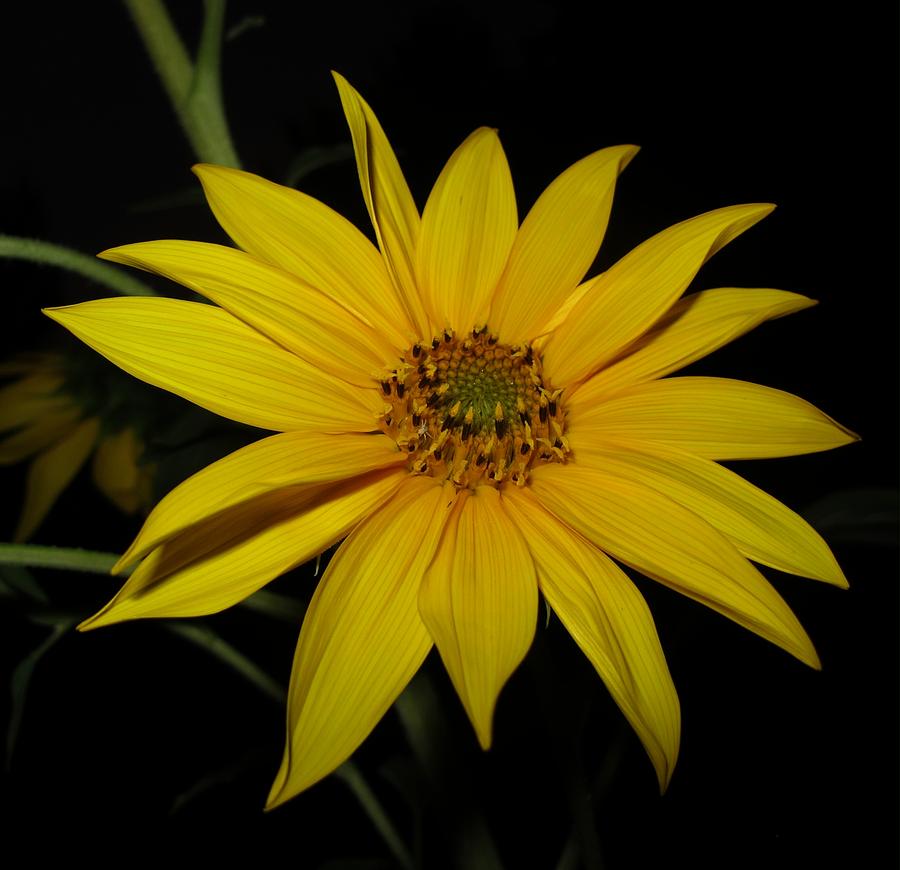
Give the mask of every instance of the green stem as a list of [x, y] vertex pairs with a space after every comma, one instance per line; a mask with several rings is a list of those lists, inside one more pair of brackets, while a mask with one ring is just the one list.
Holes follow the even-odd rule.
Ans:
[[334, 775], [343, 781], [353, 793], [374, 825], [394, 857], [405, 870], [413, 870], [415, 864], [409, 851], [394, 827], [389, 817], [357, 767], [352, 761], [346, 761], [334, 771]]
[[39, 240], [0, 234], [0, 257], [25, 260], [44, 265], [52, 265], [72, 271], [109, 288], [123, 295], [140, 296], [151, 296], [156, 295], [154, 290], [136, 278], [112, 265], [80, 252], [60, 245]]
[[196, 69], [177, 32], [162, 0], [124, 0], [172, 105], [194, 152], [201, 161], [239, 168], [240, 162], [233, 145], [225, 117], [221, 88], [220, 67], [222, 32], [226, 0], [206, 0], [204, 22], [197, 59]]
[[0, 564], [20, 565], [81, 571], [90, 573], [109, 574], [118, 557], [114, 554], [80, 549], [4, 543], [0, 543]]

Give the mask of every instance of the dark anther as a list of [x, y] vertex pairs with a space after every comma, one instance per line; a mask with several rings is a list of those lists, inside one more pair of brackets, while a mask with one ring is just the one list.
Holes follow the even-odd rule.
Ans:
[[397, 384], [397, 394], [398, 398], [403, 398], [405, 391], [405, 386], [402, 382]]
[[421, 352], [421, 347], [419, 344], [415, 344], [412, 348], [412, 356], [417, 359]]
[[525, 455], [530, 451], [530, 446], [527, 442], [523, 442], [520, 448], [520, 454]]
[[413, 453], [416, 449], [416, 445], [413, 443], [409, 443], [407, 447], [408, 451], [408, 452]]
[[525, 363], [530, 367], [533, 363], [533, 358], [532, 349], [529, 347], [526, 352], [524, 359]]
[[417, 414], [412, 414], [412, 420], [413, 426], [418, 429], [421, 423], [421, 417]]
[[441, 397], [438, 393], [434, 393], [429, 396], [426, 402], [428, 407], [433, 407], [441, 401]]
[[448, 343], [452, 340], [452, 336], [449, 332], [445, 330], [443, 334], [444, 342]]
[[435, 350], [440, 346], [440, 341], [438, 338], [434, 338], [432, 342], [432, 349]]
[[453, 423], [453, 416], [448, 414], [443, 420], [441, 426], [441, 432], [451, 427]]
[[392, 374], [391, 380], [395, 383], [397, 382], [398, 378], [396, 372]]
[[524, 425], [530, 422], [528, 415], [524, 411], [519, 413], [520, 422]]
[[385, 395], [390, 395], [391, 391], [391, 386], [390, 382], [386, 381], [381, 383], [382, 389]]
[[539, 416], [541, 423], [547, 423], [548, 411], [547, 406], [542, 405], [539, 410]]
[[555, 416], [557, 411], [557, 404], [555, 400], [551, 400], [548, 405], [549, 409], [550, 416]]
[[488, 344], [491, 345], [495, 344], [498, 340], [498, 336], [491, 335], [488, 339]]
[[462, 428], [461, 437], [463, 441], [467, 440], [470, 437], [472, 430], [471, 424], [467, 423], [464, 423]]
[[480, 466], [484, 464], [486, 460], [486, 458], [485, 454], [481, 453], [480, 453], [476, 460], [476, 466]]
[[563, 445], [561, 440], [558, 437], [554, 442], [553, 446], [558, 449], [562, 448]]
[[434, 458], [436, 461], [440, 461], [442, 454], [441, 449], [436, 449], [433, 454]]
[[427, 368], [425, 364], [420, 364], [417, 368], [417, 373], [422, 374], [424, 374]]
[[498, 438], [503, 438], [506, 432], [507, 428], [507, 422], [504, 418], [504, 420], [495, 420], [495, 430]]
[[487, 475], [489, 479], [494, 479], [495, 473], [494, 475], [494, 470], [490, 470]]
[[423, 376], [418, 383], [418, 387], [420, 390], [430, 386], [431, 382], [427, 376]]
[[388, 415], [388, 416], [385, 417], [385, 424], [389, 426], [392, 424], [392, 417]]
[[473, 328], [472, 333], [472, 335], [473, 339], [477, 339], [479, 332], [478, 328]]
[[545, 459], [550, 459], [552, 455], [546, 452], [543, 452], [540, 454], [540, 458]]

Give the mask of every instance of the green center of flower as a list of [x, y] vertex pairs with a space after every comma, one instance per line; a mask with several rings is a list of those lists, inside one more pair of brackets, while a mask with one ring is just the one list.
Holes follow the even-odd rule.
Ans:
[[386, 406], [381, 419], [382, 430], [396, 441], [400, 449], [409, 454], [409, 471], [444, 478], [461, 487], [473, 487], [480, 483], [498, 485], [507, 479], [520, 486], [526, 483], [529, 468], [535, 463], [565, 461], [569, 448], [559, 390], [549, 389], [543, 382], [540, 359], [528, 345], [512, 346], [502, 344], [483, 327], [461, 338], [447, 331], [429, 343], [415, 344], [405, 352], [400, 366], [388, 372], [380, 383]]

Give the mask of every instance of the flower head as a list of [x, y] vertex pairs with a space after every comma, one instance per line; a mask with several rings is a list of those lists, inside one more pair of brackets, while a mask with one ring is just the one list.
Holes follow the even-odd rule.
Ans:
[[23, 506], [13, 539], [24, 542], [36, 531], [60, 496], [93, 453], [92, 474], [95, 485], [123, 512], [131, 514], [150, 506], [151, 470], [139, 462], [143, 447], [133, 426], [114, 426], [105, 422], [103, 412], [72, 387], [71, 367], [61, 355], [46, 354], [20, 358], [0, 367], [0, 376], [12, 379], [0, 391], [0, 432], [6, 433], [0, 441], [0, 465], [14, 464], [30, 458]]
[[497, 694], [530, 647], [537, 620], [539, 591], [586, 654], [644, 744], [664, 788], [676, 763], [680, 724], [678, 701], [647, 605], [617, 563], [625, 564], [711, 607], [814, 667], [819, 665], [811, 641], [784, 601], [750, 561], [840, 586], [847, 583], [825, 543], [800, 517], [716, 461], [800, 454], [848, 444], [855, 436], [800, 398], [749, 383], [707, 377], [664, 377], [767, 320], [805, 308], [812, 300], [779, 290], [722, 288], [682, 296], [705, 260], [772, 210], [757, 204], [722, 208], [679, 223], [644, 242], [603, 274], [583, 281], [605, 233], [617, 176], [637, 151], [631, 145], [604, 149], [577, 162], [549, 185], [520, 224], [509, 169], [495, 130], [478, 129], [449, 157], [420, 216], [387, 138], [368, 104], [336, 75], [378, 248], [343, 218], [309, 196], [233, 169], [197, 166], [211, 209], [240, 250], [195, 242], [159, 241], [112, 249], [104, 257], [165, 275], [208, 298], [214, 305], [153, 298], [102, 300], [47, 312], [84, 341], [134, 375], [235, 420], [277, 431], [198, 472], [160, 502], [117, 567], [141, 561], [118, 595], [83, 627], [140, 617], [193, 615], [219, 611], [343, 538], [316, 590], [302, 627], [290, 683], [287, 749], [269, 800], [277, 805], [325, 776], [355, 750], [436, 646], [483, 747], [489, 747]]

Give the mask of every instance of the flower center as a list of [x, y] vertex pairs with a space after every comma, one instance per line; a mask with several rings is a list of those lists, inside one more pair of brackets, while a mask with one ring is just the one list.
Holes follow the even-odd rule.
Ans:
[[409, 471], [448, 479], [460, 487], [473, 487], [482, 482], [497, 485], [507, 479], [522, 487], [532, 465], [547, 462], [564, 462], [570, 450], [565, 433], [565, 413], [560, 401], [561, 390], [545, 387], [541, 371], [541, 361], [529, 345], [513, 346], [503, 345], [483, 327], [462, 338], [448, 331], [428, 344], [415, 344], [404, 353], [401, 365], [387, 373], [380, 383], [386, 406], [380, 422], [383, 431], [396, 441], [399, 448], [409, 454]]

